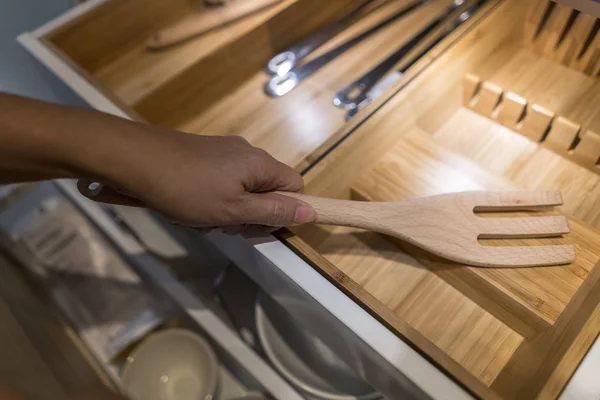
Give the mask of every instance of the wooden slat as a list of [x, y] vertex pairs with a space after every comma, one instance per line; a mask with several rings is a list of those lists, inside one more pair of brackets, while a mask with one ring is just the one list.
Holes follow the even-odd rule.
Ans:
[[463, 92], [463, 106], [471, 106], [472, 102], [479, 92], [480, 88], [481, 81], [479, 77], [473, 74], [466, 74], [463, 78], [462, 88]]
[[557, 3], [554, 7], [550, 16], [534, 46], [534, 50], [547, 57], [555, 59], [556, 57], [556, 52], [559, 41], [568, 24], [570, 18], [573, 11], [570, 7]]
[[467, 74], [463, 79], [463, 104], [485, 117], [490, 118], [513, 130], [518, 131], [529, 138], [537, 142], [543, 141], [543, 145], [593, 171], [598, 171], [598, 156], [596, 146], [596, 135], [593, 131], [585, 138], [586, 145], [582, 147], [575, 153], [573, 148], [580, 139], [581, 126], [574, 122], [562, 116], [554, 116], [553, 112], [549, 111], [538, 105], [529, 103], [523, 98], [511, 92], [503, 92], [502, 88], [492, 84], [494, 93], [500, 92], [498, 105], [490, 115], [489, 112], [489, 104], [496, 95], [491, 95], [488, 90], [487, 100], [481, 100], [488, 103], [488, 107], [484, 106], [477, 107], [480, 95], [475, 96], [465, 104], [466, 93], [474, 91], [473, 87], [490, 87], [487, 82], [482, 82], [475, 74]]
[[598, 168], [600, 161], [600, 134], [592, 131], [586, 131], [581, 137], [580, 141], [575, 148], [573, 154], [575, 159], [581, 163], [588, 166], [588, 168]]
[[553, 121], [549, 132], [545, 140], [545, 144], [552, 148], [554, 150], [562, 154], [567, 153], [574, 141], [581, 127], [577, 124], [561, 116], [557, 116]]
[[502, 95], [502, 88], [490, 82], [485, 81], [482, 85], [477, 95], [473, 100], [472, 108], [477, 112], [483, 115], [491, 116], [492, 112], [499, 103]]
[[528, 102], [520, 96], [511, 92], [505, 92], [499, 109], [498, 114], [495, 118], [498, 122], [505, 126], [515, 129], [517, 124], [520, 120], [524, 113]]
[[533, 44], [537, 34], [543, 21], [547, 8], [551, 6], [551, 2], [547, 0], [534, 0], [530, 2], [529, 7], [528, 14], [525, 21], [525, 26], [524, 45], [530, 48], [533, 48]]
[[[600, 31], [597, 31], [587, 49], [583, 55], [570, 65], [571, 67], [583, 72], [587, 74], [592, 74], [598, 62], [598, 50], [600, 47]], [[595, 21], [596, 27], [600, 22], [597, 20]], [[591, 30], [595, 32], [595, 29]]]
[[564, 53], [562, 61], [565, 65], [570, 65], [575, 62], [581, 53], [589, 35], [592, 33], [592, 30], [597, 19], [591, 15], [584, 13], [579, 13], [569, 34], [566, 39], [568, 49]]
[[526, 114], [521, 126], [518, 129], [520, 133], [534, 141], [539, 142], [547, 131], [554, 117], [554, 113], [536, 104], [528, 104]]

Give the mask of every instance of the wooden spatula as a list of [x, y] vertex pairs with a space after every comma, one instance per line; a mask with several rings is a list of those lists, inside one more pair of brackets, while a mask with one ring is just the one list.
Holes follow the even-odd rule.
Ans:
[[[446, 259], [473, 266], [490, 267], [527, 267], [569, 264], [575, 261], [575, 248], [571, 245], [524, 246], [483, 246], [477, 239], [510, 238], [533, 238], [559, 236], [570, 232], [566, 216], [536, 216], [521, 218], [501, 217], [493, 218], [476, 216], [475, 211], [529, 211], [562, 205], [562, 197], [559, 191], [483, 191], [445, 194], [399, 202], [367, 202], [331, 199], [286, 192], [277, 192], [277, 194], [293, 197], [310, 204], [317, 213], [315, 223], [361, 228], [396, 237]], [[90, 182], [81, 179], [78, 183], [79, 192], [93, 200], [107, 203], [143, 207], [143, 203], [121, 191], [117, 191], [105, 186], [95, 186]]]
[[162, 49], [183, 42], [230, 23], [234, 22], [251, 14], [272, 6], [283, 0], [234, 0], [222, 6], [216, 6], [200, 10], [196, 13], [180, 21], [157, 32], [148, 40], [147, 47], [154, 50]]
[[491, 218], [477, 216], [473, 211], [524, 211], [561, 205], [562, 197], [559, 191], [520, 191], [488, 192], [482, 191], [445, 194], [399, 202], [367, 202], [329, 199], [297, 194], [277, 192], [284, 195], [297, 198], [311, 205], [316, 211], [316, 223], [322, 224], [347, 226], [365, 229], [396, 237], [444, 258], [464, 264], [485, 267], [526, 267], [571, 264], [575, 259], [575, 248], [570, 245], [486, 247], [477, 242], [481, 238], [530, 238], [559, 236], [569, 232], [568, 220], [563, 216], [549, 216], [518, 218], [503, 217]]

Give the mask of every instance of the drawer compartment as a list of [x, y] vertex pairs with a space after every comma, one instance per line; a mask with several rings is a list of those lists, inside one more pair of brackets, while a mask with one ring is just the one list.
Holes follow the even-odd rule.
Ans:
[[[570, 217], [571, 234], [563, 238], [548, 238], [528, 244], [573, 243], [577, 249], [577, 261], [569, 266], [522, 269], [482, 269], [453, 264], [383, 235], [343, 228], [307, 226], [280, 234], [280, 239], [386, 326], [479, 397], [512, 399], [557, 398], [600, 332], [600, 123], [598, 70], [600, 36], [598, 19], [549, 1], [489, 0], [479, 14], [433, 49], [378, 100], [347, 123], [343, 112], [330, 104], [335, 92], [361, 75], [427, 24], [427, 19], [449, 5], [447, 0], [436, 0], [333, 61], [285, 97], [273, 99], [262, 93], [268, 77], [263, 69], [268, 59], [303, 37], [352, 10], [363, 1], [286, 0], [231, 25], [163, 51], [147, 51], [147, 39], [158, 30], [191, 16], [188, 0], [157, 2], [108, 0], [82, 16], [43, 36], [43, 41], [132, 118], [193, 133], [241, 135], [305, 175], [306, 193], [334, 198], [370, 201], [397, 200], [454, 191], [513, 188], [561, 190], [565, 203], [561, 210]], [[402, 0], [378, 9], [315, 53], [320, 54], [409, 3]]]
[[[428, 2], [359, 43], [301, 82], [297, 88], [283, 97], [273, 98], [266, 95], [263, 88], [270, 77], [264, 70], [270, 58], [323, 27], [342, 18], [363, 4], [368, 4], [359, 20], [309, 55], [310, 60], [343, 43], [414, 3], [414, 0], [348, 0], [329, 2], [314, 0], [284, 0], [244, 18], [187, 41], [159, 50], [148, 49], [148, 41], [159, 31], [203, 14], [212, 15], [210, 10], [199, 11], [191, 5], [200, 4], [201, 0], [150, 1], [140, 0], [106, 0], [95, 8], [42, 36], [44, 44], [61, 57], [130, 117], [169, 128], [199, 134], [242, 135], [253, 144], [266, 150], [279, 160], [301, 171], [326, 151], [341, 135], [340, 131], [346, 126], [346, 111], [332, 105], [335, 94], [376, 65], [428, 24], [430, 20], [448, 7], [452, 0], [439, 0]], [[418, 73], [490, 8], [488, 4], [437, 46], [409, 70], [397, 87]], [[355, 124], [371, 112], [366, 110], [353, 119]]]
[[[469, 267], [443, 260], [405, 243], [379, 234], [341, 227], [314, 226], [295, 228], [293, 234], [282, 236], [287, 244], [391, 329], [421, 351], [479, 397], [512, 399], [557, 398], [600, 332], [600, 304], [600, 150], [597, 133], [600, 129], [600, 111], [597, 106], [600, 87], [593, 57], [597, 30], [588, 29], [583, 46], [579, 41], [582, 21], [589, 27], [589, 16], [546, 1], [526, 2], [507, 0], [402, 90], [395, 95], [305, 175], [307, 193], [321, 196], [366, 201], [392, 201], [467, 190], [540, 189], [561, 190], [565, 205], [559, 209], [569, 217], [571, 233], [562, 238], [485, 240], [483, 245], [536, 245], [573, 243], [576, 247], [577, 259], [572, 265], [516, 269]], [[574, 60], [563, 55], [573, 51], [562, 46], [577, 48]], [[534, 17], [540, 6], [544, 11], [536, 22]]]

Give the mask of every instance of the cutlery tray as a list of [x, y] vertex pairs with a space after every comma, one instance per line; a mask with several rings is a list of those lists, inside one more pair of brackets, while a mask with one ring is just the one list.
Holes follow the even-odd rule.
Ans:
[[[191, 7], [195, 0], [152, 1], [140, 0], [104, 0], [84, 14], [41, 36], [44, 44], [132, 118], [173, 129], [200, 134], [242, 135], [253, 144], [266, 150], [281, 161], [302, 171], [328, 149], [344, 125], [346, 112], [332, 105], [337, 92], [373, 67], [420, 30], [435, 16], [450, 5], [451, 0], [438, 0], [428, 3], [347, 51], [301, 83], [295, 90], [280, 98], [271, 98], [264, 93], [263, 86], [271, 77], [264, 71], [268, 60], [318, 29], [346, 15], [367, 0], [344, 0], [324, 2], [320, 0], [284, 0], [271, 7], [189, 41], [161, 50], [148, 50], [147, 43], [155, 32], [200, 12], [211, 13]], [[320, 55], [411, 4], [415, 0], [373, 1], [384, 4], [311, 54], [310, 58]], [[485, 15], [489, 7], [485, 7], [458, 30], [432, 50], [431, 57], [443, 51], [466, 29]], [[407, 72], [407, 81], [431, 61], [428, 55]]]
[[[262, 91], [268, 77], [263, 68], [268, 59], [311, 32], [349, 12], [362, 1], [286, 0], [239, 22], [164, 51], [148, 52], [144, 45], [153, 32], [192, 13], [188, 0], [157, 1], [107, 0], [41, 36], [42, 42], [131, 118], [199, 134], [241, 135], [305, 175], [306, 193], [334, 198], [373, 201], [401, 199], [455, 191], [510, 188], [562, 190], [572, 233], [563, 239], [522, 240], [530, 244], [575, 243], [578, 260], [569, 266], [526, 269], [478, 269], [450, 263], [381, 235], [345, 228], [303, 227], [279, 233], [280, 239], [396, 334], [404, 339], [477, 397], [511, 399], [558, 398], [600, 331], [600, 97], [600, 23], [594, 17], [548, 1], [491, 0], [468, 22], [440, 43], [386, 93], [348, 122], [344, 121], [345, 112], [332, 106], [333, 95], [401, 45], [450, 3], [445, 0], [437, 0], [342, 55], [281, 99], [268, 98]], [[409, 3], [403, 0], [381, 8], [322, 47], [315, 57]]]
[[[558, 52], [570, 53], [563, 46], [576, 47], [581, 54], [576, 35], [579, 18], [590, 18], [546, 1], [524, 2], [510, 0], [502, 2], [481, 22], [398, 93], [386, 101], [343, 142], [305, 174], [307, 194], [367, 201], [393, 201], [450, 192], [509, 188], [561, 190], [565, 204], [559, 209], [569, 216], [571, 233], [564, 238], [505, 240], [484, 240], [483, 245], [554, 244], [573, 243], [577, 249], [577, 262], [567, 266], [520, 269], [483, 269], [454, 264], [383, 235], [348, 228], [315, 226], [295, 228], [293, 233], [281, 235], [288, 245], [310, 262], [387, 326], [433, 360], [478, 397], [511, 399], [558, 398], [600, 331], [600, 110], [600, 83], [591, 57], [585, 52], [574, 60], [557, 57]], [[544, 8], [546, 21], [531, 28], [538, 6]], [[583, 38], [588, 51], [594, 51], [595, 36]], [[570, 30], [556, 22], [557, 12], [569, 21]]]

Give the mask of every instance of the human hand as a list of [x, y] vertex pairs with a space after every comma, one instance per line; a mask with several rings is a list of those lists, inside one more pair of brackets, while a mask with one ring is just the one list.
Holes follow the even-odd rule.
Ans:
[[[109, 170], [108, 181], [129, 192], [147, 206], [164, 214], [171, 220], [198, 228], [220, 228], [230, 234], [260, 230], [271, 230], [286, 226], [292, 226], [313, 221], [315, 216], [312, 208], [302, 201], [269, 192], [276, 191], [302, 192], [304, 180], [293, 169], [276, 160], [263, 150], [252, 146], [244, 139], [239, 137], [200, 136], [134, 124], [140, 131], [124, 134], [136, 146], [129, 151], [121, 150], [116, 162]], [[87, 194], [85, 188], [80, 188], [83, 194]]]

